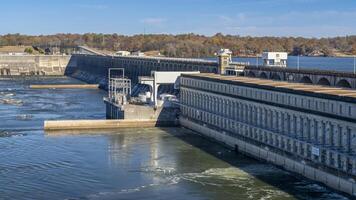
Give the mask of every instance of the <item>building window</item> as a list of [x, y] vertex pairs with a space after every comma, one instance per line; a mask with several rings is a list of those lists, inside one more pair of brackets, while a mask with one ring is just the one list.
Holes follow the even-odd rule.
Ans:
[[322, 110], [325, 111], [325, 102], [322, 102]]
[[334, 112], [334, 104], [332, 102], [331, 107], [331, 112]]

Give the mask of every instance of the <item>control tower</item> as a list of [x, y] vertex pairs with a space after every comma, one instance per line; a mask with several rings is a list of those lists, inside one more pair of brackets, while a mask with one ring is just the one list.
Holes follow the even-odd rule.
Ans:
[[229, 66], [232, 61], [232, 57], [231, 59], [232, 52], [228, 49], [220, 49], [216, 54], [218, 57], [218, 74], [226, 74], [226, 68], [229, 67]]

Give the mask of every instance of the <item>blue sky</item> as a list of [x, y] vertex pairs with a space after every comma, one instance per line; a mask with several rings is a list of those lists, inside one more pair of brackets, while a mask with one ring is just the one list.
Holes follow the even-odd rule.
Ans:
[[57, 0], [5, 0], [0, 2], [0, 34], [14, 33], [31, 34], [29, 35], [64, 33], [85, 33], [89, 32], [104, 33], [115, 33], [129, 35], [144, 33], [166, 33], [175, 34], [192, 32], [197, 34], [212, 35], [218, 32], [226, 34], [260, 36], [289, 36], [324, 37], [350, 35], [356, 35], [356, 0]]

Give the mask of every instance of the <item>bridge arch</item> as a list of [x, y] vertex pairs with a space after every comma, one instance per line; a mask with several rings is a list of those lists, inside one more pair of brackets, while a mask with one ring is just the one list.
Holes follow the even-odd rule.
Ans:
[[319, 79], [318, 83], [316, 84], [321, 85], [330, 86], [331, 85], [329, 80], [328, 79], [323, 77], [324, 78]]
[[336, 85], [336, 86], [346, 88], [351, 88], [351, 84], [349, 83], [350, 82], [344, 79], [343, 79], [339, 81], [338, 82]]
[[312, 80], [307, 76], [305, 76], [299, 81], [300, 83], [313, 84]]
[[247, 75], [249, 77], [256, 77], [255, 73], [253, 71], [249, 71]]
[[271, 79], [274, 80], [281, 81], [282, 80], [280, 76], [280, 75], [275, 73], [275, 74], [272, 75]]
[[1, 70], [0, 68], [0, 75], [10, 75], [10, 69], [6, 68], [2, 68]]
[[262, 72], [259, 77], [263, 79], [268, 79], [268, 77], [266, 73], [264, 72]]

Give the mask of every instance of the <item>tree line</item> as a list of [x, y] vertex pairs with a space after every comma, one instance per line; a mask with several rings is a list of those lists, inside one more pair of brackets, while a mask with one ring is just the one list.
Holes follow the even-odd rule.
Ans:
[[158, 51], [165, 56], [178, 57], [207, 57], [214, 56], [214, 53], [221, 48], [227, 48], [232, 50], [234, 56], [255, 56], [265, 51], [280, 51], [287, 52], [291, 55], [314, 56], [335, 56], [356, 55], [356, 35], [352, 36], [325, 38], [282, 37], [257, 37], [230, 35], [226, 35], [218, 33], [213, 36], [207, 36], [195, 34], [182, 34], [178, 35], [160, 34], [137, 35], [129, 36], [114, 34], [103, 34], [88, 33], [84, 34], [66, 34], [44, 35], [33, 36], [17, 34], [9, 34], [0, 36], [0, 46], [15, 46], [20, 45], [40, 47], [56, 47], [60, 48], [62, 53], [69, 53], [69, 51], [77, 46], [84, 45], [99, 49], [113, 51], [123, 50], [132, 51]]

